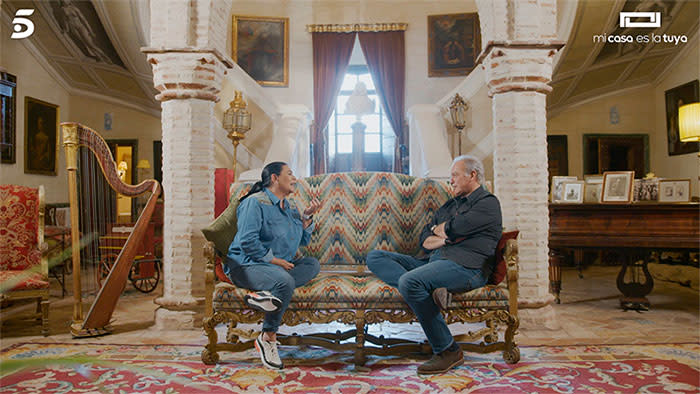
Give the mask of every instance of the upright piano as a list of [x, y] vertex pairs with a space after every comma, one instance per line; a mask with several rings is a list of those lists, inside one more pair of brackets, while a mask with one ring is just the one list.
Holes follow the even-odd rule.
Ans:
[[[584, 250], [618, 250], [624, 257], [622, 267], [617, 279], [617, 286], [624, 295], [621, 300], [622, 308], [646, 309], [649, 305], [645, 297], [653, 289], [653, 280], [646, 267], [646, 253], [651, 250], [678, 251], [697, 251], [700, 247], [700, 203], [635, 203], [631, 204], [549, 204], [550, 223], [549, 234], [550, 262], [550, 287], [558, 304], [561, 285], [560, 256], [568, 251], [573, 251], [575, 260], [580, 264]], [[628, 269], [637, 269], [644, 273], [646, 282], [625, 283], [625, 274]], [[640, 257], [643, 264], [634, 265]]]

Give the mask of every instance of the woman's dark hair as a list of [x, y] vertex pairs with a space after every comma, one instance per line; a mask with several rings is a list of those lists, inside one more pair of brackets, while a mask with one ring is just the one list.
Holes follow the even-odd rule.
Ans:
[[271, 174], [280, 175], [283, 167], [287, 165], [285, 162], [278, 161], [267, 164], [263, 169], [261, 176], [261, 181], [257, 181], [246, 195], [239, 199], [239, 203], [251, 195], [260, 191], [264, 188], [270, 186], [271, 180]]

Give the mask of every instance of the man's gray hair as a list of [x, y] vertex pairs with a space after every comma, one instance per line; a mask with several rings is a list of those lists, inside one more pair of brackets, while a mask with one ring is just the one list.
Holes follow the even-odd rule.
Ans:
[[481, 160], [471, 155], [462, 155], [454, 158], [452, 165], [453, 165], [460, 161], [465, 163], [466, 171], [467, 176], [471, 171], [475, 171], [477, 175], [477, 179], [480, 184], [484, 185], [485, 175], [484, 166]]

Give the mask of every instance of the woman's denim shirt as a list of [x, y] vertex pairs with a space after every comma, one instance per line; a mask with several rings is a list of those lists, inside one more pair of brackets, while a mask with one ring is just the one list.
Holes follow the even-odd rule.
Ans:
[[[300, 212], [291, 200], [284, 199], [284, 210], [280, 205], [281, 200], [266, 188], [262, 191], [253, 194], [241, 202], [237, 209], [237, 233], [228, 250], [228, 258], [239, 265], [267, 264], [275, 257], [291, 262], [300, 246], [308, 244], [314, 227], [313, 223], [304, 230]], [[228, 264], [223, 264], [224, 272], [228, 275], [231, 268]]]

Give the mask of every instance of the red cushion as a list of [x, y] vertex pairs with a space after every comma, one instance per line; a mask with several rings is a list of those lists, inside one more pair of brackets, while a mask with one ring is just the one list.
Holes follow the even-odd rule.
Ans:
[[520, 231], [516, 230], [517, 231], [504, 232], [501, 238], [498, 243], [496, 250], [496, 266], [489, 279], [488, 284], [496, 285], [502, 282], [506, 275], [507, 271], [506, 263], [503, 254], [507, 241], [511, 239], [516, 239]]
[[49, 282], [43, 277], [41, 273], [28, 271], [11, 270], [13, 271], [0, 271], [0, 281], [3, 285], [2, 290], [5, 291], [45, 289], [49, 287]]
[[221, 258], [217, 256], [216, 258], [215, 267], [215, 273], [218, 280], [224, 282], [231, 284], [232, 284], [231, 280], [226, 276], [224, 272], [222, 267]]

